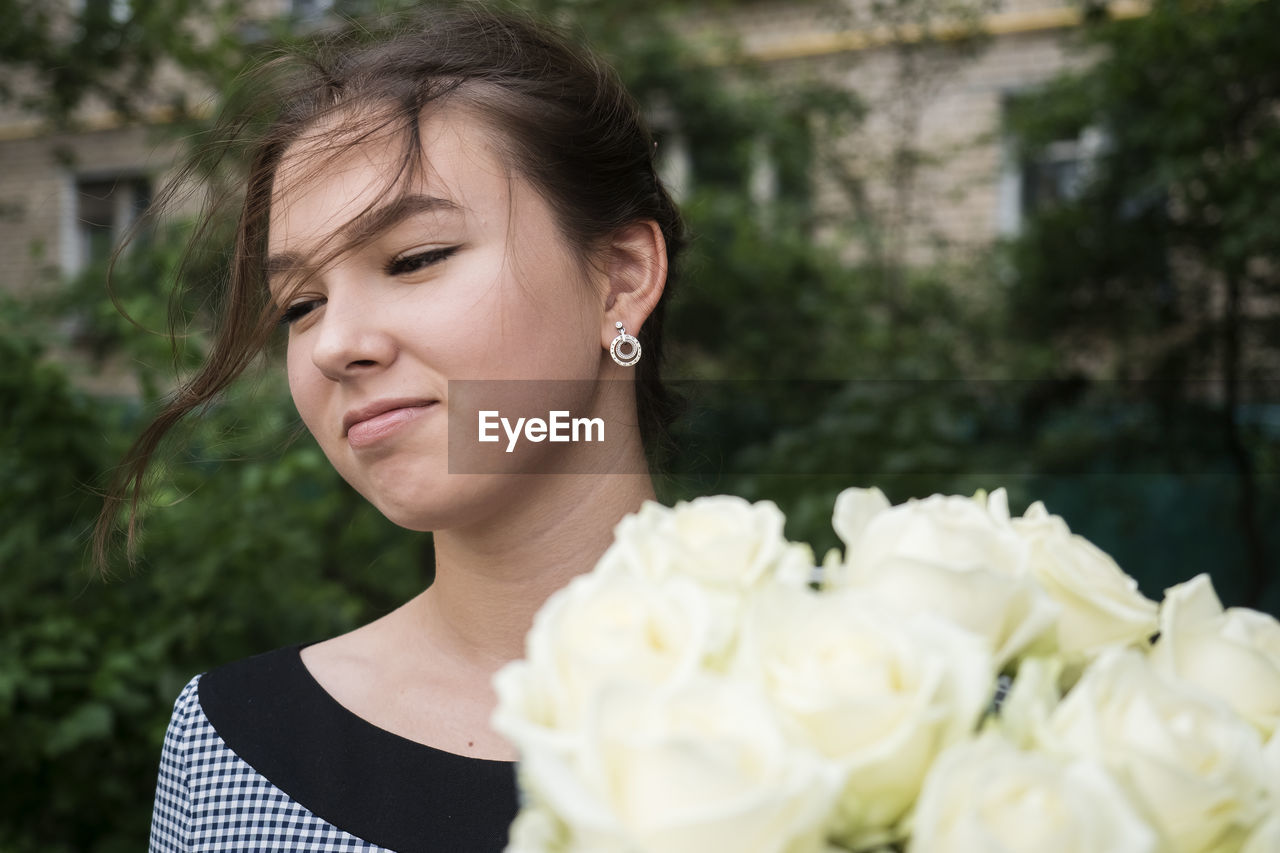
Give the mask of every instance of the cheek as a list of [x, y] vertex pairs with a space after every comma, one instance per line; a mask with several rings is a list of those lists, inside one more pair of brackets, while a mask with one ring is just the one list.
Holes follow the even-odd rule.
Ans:
[[296, 408], [303, 421], [314, 434], [316, 431], [314, 423], [317, 387], [316, 383], [319, 373], [301, 346], [291, 339], [287, 347], [286, 360], [286, 374], [291, 395]]
[[[406, 304], [396, 324], [396, 335], [403, 349], [447, 379], [499, 379], [519, 377], [527, 367], [537, 364], [546, 352], [554, 351], [556, 334], [543, 326], [543, 321], [520, 284], [505, 276], [493, 280], [493, 271], [485, 270], [487, 276], [458, 276], [459, 285], [434, 294], [417, 304]], [[476, 281], [486, 282], [478, 287], [472, 285]]]
[[508, 315], [517, 317], [518, 321], [510, 324], [502, 344], [509, 358], [533, 378], [583, 378], [594, 376], [601, 350], [599, 339], [599, 308], [589, 290], [591, 284], [582, 280], [571, 266], [561, 265], [559, 274], [545, 274], [529, 282], [508, 304]]

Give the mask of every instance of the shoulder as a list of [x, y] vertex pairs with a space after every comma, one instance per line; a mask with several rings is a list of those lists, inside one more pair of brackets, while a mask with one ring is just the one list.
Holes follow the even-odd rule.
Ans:
[[191, 775], [206, 765], [209, 754], [225, 748], [223, 734], [237, 731], [247, 711], [256, 718], [253, 709], [272, 704], [270, 699], [286, 686], [290, 657], [297, 659], [298, 646], [289, 646], [219, 666], [190, 678], [175, 699], [164, 742], [161, 771], [163, 776], [168, 770], [174, 784], [189, 784]]
[[[261, 739], [254, 736], [262, 715], [242, 713], [241, 706], [246, 702], [252, 707], [272, 704], [273, 687], [266, 682], [275, 673], [286, 672], [288, 655], [297, 656], [294, 646], [217, 667], [191, 679], [176, 699], [163, 751], [152, 822], [150, 850], [154, 853], [186, 853], [221, 850], [302, 851], [359, 851], [383, 849], [339, 827], [292, 796], [290, 791], [277, 784], [275, 774], [265, 775], [257, 765], [262, 763]], [[274, 684], [274, 693], [289, 694], [288, 684]]]
[[220, 808], [220, 799], [228, 792], [268, 787], [253, 762], [263, 715], [253, 709], [273, 705], [272, 696], [290, 692], [286, 683], [271, 683], [272, 677], [285, 671], [289, 654], [297, 655], [296, 647], [287, 647], [215, 667], [190, 679], [175, 700], [161, 759], [157, 811], [169, 815], [178, 815], [198, 825], [208, 817], [206, 810]]
[[198, 697], [198, 686], [201, 676], [197, 675], [187, 682], [175, 701], [164, 739], [158, 775], [152, 833], [153, 838], [152, 849], [156, 849], [156, 834], [177, 841], [190, 816], [190, 754], [193, 735], [198, 734], [202, 718]]
[[193, 716], [199, 709], [199, 684], [204, 674], [197, 674], [189, 680], [178, 695], [174, 702], [170, 719], [168, 732], [166, 738], [171, 734], [177, 736], [184, 735], [189, 726]]
[[160, 771], [161, 783], [167, 783], [175, 789], [187, 785], [188, 779], [189, 755], [194, 745], [198, 743], [205, 721], [199, 698], [200, 686], [203, 674], [198, 674], [188, 681], [175, 700], [164, 739]]
[[[186, 764], [182, 784], [190, 794], [186, 807], [195, 833], [218, 838], [285, 824], [329, 827], [385, 849], [407, 852], [432, 850], [501, 851], [507, 842], [506, 830], [518, 808], [513, 764], [462, 757], [411, 741], [372, 725], [341, 706], [310, 674], [301, 657], [302, 646], [290, 646], [216, 667], [191, 681], [175, 705], [173, 730]], [[250, 849], [253, 845], [231, 846], [216, 849]]]
[[229, 749], [236, 754], [254, 753], [254, 745], [262, 742], [264, 726], [267, 738], [275, 725], [288, 725], [287, 719], [300, 709], [287, 707], [291, 698], [298, 698], [298, 646], [288, 646], [219, 666], [190, 678], [175, 700], [164, 740], [161, 763], [161, 782], [176, 792], [192, 784], [193, 779], [220, 763], [217, 759]]
[[166, 748], [186, 745], [193, 733], [205, 719], [209, 705], [219, 706], [236, 701], [233, 697], [253, 703], [262, 698], [263, 691], [279, 686], [279, 678], [288, 673], [290, 658], [297, 658], [299, 646], [289, 646], [222, 665], [191, 677], [174, 700], [166, 737]]
[[197, 715], [205, 721], [225, 745], [265, 775], [271, 775], [282, 762], [288, 763], [292, 756], [279, 748], [281, 744], [295, 743], [297, 729], [315, 718], [317, 710], [316, 698], [299, 657], [300, 645], [291, 645], [221, 665], [210, 670], [198, 678]]
[[246, 710], [253, 713], [275, 704], [275, 700], [288, 693], [287, 688], [298, 680], [299, 645], [291, 645], [224, 664], [214, 668], [192, 680], [198, 682], [198, 702], [205, 714], [212, 718], [238, 714]]
[[150, 831], [149, 850], [153, 853], [165, 853], [188, 850], [191, 818], [191, 796], [187, 754], [193, 714], [198, 712], [197, 690], [200, 677], [198, 674], [188, 682], [176, 699], [164, 738], [157, 780]]

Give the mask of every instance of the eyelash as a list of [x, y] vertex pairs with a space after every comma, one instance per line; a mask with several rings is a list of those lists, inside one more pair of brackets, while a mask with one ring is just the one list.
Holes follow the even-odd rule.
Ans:
[[458, 251], [459, 246], [450, 246], [425, 251], [392, 259], [385, 267], [385, 272], [390, 275], [404, 274], [414, 272], [425, 267], [446, 259]]
[[[412, 273], [444, 260], [456, 253], [460, 247], [453, 246], [435, 249], [395, 258], [385, 265], [384, 270], [387, 275], [400, 275]], [[307, 300], [289, 306], [282, 314], [279, 323], [283, 327], [288, 327], [318, 307], [320, 300]]]
[[283, 312], [278, 323], [282, 327], [288, 327], [314, 309], [318, 305], [318, 300], [310, 300], [291, 305]]

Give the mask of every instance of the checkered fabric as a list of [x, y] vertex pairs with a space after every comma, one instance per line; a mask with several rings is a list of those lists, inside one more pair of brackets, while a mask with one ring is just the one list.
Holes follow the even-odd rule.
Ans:
[[306, 853], [345, 853], [349, 851], [383, 851], [387, 849], [363, 840], [336, 827], [304, 808], [256, 771], [228, 747], [206, 717], [199, 702], [197, 686], [201, 676], [194, 677], [177, 697], [163, 746], [150, 835], [149, 853], [195, 853], [201, 851], [302, 851]]

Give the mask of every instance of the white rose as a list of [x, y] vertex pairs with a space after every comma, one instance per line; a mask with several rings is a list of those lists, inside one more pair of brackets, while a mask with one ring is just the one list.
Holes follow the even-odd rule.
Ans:
[[1266, 769], [1269, 791], [1272, 800], [1280, 806], [1280, 733], [1274, 733], [1263, 750], [1263, 759]]
[[849, 488], [842, 491], [837, 497], [834, 508], [832, 522], [834, 530], [846, 547], [850, 547], [859, 540], [868, 524], [876, 517], [891, 508], [891, 504], [881, 490], [874, 488]]
[[656, 583], [679, 577], [698, 584], [709, 594], [712, 612], [711, 644], [727, 653], [732, 647], [746, 599], [760, 590], [775, 585], [806, 586], [814, 572], [812, 548], [787, 541], [783, 536], [784, 514], [770, 501], [752, 503], [735, 496], [703, 497], [668, 508], [651, 501], [644, 504], [638, 513], [625, 517], [615, 528], [615, 540], [598, 563], [594, 572], [604, 574], [625, 573]]
[[1241, 849], [1240, 853], [1274, 853], [1280, 850], [1280, 813], [1271, 816], [1260, 825]]
[[624, 574], [589, 574], [578, 577], [552, 596], [538, 613], [526, 641], [526, 660], [510, 663], [494, 676], [499, 700], [493, 724], [521, 749], [531, 727], [567, 731], [577, 730], [603, 688], [620, 680], [655, 687], [688, 678], [714, 650], [710, 646], [712, 609], [705, 593], [694, 583], [680, 578], [659, 584]]
[[584, 733], [582, 748], [572, 753], [533, 751], [522, 756], [522, 774], [569, 830], [576, 849], [646, 853], [702, 853], [729, 849], [738, 853], [817, 853], [824, 849], [821, 830], [837, 789], [835, 774], [819, 757], [788, 742], [765, 698], [746, 686], [707, 675], [659, 692], [621, 685], [607, 692]]
[[998, 735], [988, 734], [975, 741], [964, 742], [949, 749], [937, 761], [926, 780], [913, 818], [910, 850], [925, 853], [991, 853], [995, 851], [1033, 851], [1037, 853], [1150, 853], [1156, 849], [1157, 836], [1128, 802], [1120, 788], [1101, 765], [1083, 758], [1062, 766], [1044, 755], [1021, 751]]
[[998, 713], [987, 720], [986, 727], [996, 730], [1013, 744], [1024, 749], [1031, 749], [1043, 732], [1052, 713], [1061, 699], [1059, 685], [1063, 667], [1060, 659], [1027, 657], [1020, 662], [1016, 676], [999, 706]]
[[627, 570], [645, 578], [660, 580], [680, 574], [713, 589], [740, 594], [772, 580], [775, 573], [793, 574], [798, 566], [806, 579], [812, 567], [813, 555], [809, 547], [788, 542], [783, 535], [785, 517], [774, 503], [767, 501], [752, 503], [732, 495], [701, 497], [669, 508], [648, 500], [637, 513], [625, 517], [615, 528], [615, 541], [600, 562], [601, 570]]
[[837, 500], [832, 524], [847, 546], [842, 568], [826, 572], [829, 586], [874, 590], [904, 613], [927, 612], [937, 613], [989, 640], [999, 666], [1026, 651], [1052, 630], [1059, 609], [1029, 574], [1030, 546], [1009, 526], [1002, 491], [993, 494], [991, 500], [937, 495], [889, 508], [877, 490], [854, 489], [843, 492]]
[[1193, 684], [1223, 699], [1256, 728], [1264, 740], [1271, 739], [1280, 724], [1280, 623], [1272, 616], [1245, 608], [1223, 609], [1208, 575], [1202, 574], [1189, 581], [1168, 589], [1160, 609], [1160, 636], [1150, 653], [1151, 660], [1162, 673]]
[[1061, 608], [1057, 624], [1057, 648], [1068, 660], [1081, 663], [1094, 657], [1105, 648], [1114, 645], [1145, 644], [1156, 630], [1156, 605], [1140, 593], [1136, 581], [1122, 571], [1112, 558], [1083, 537], [1072, 533], [1063, 519], [1048, 512], [1042, 503], [1036, 502], [1019, 518], [1011, 520], [1012, 528], [1030, 544], [1030, 568], [1032, 575]]
[[852, 561], [852, 555], [875, 561], [888, 557], [906, 557], [928, 562], [945, 562], [959, 568], [991, 568], [1008, 575], [1025, 574], [1028, 556], [1026, 544], [1005, 525], [998, 522], [1008, 520], [1007, 506], [1002, 513], [1003, 490], [999, 490], [989, 498], [981, 494], [973, 498], [936, 495], [891, 507], [878, 489], [848, 489], [838, 495], [833, 516], [833, 527], [846, 545], [846, 564]]
[[1165, 679], [1135, 649], [1111, 649], [1097, 659], [1055, 710], [1042, 737], [1041, 747], [1061, 757], [1086, 757], [1102, 762], [1131, 797], [1132, 802], [1161, 836], [1162, 849], [1183, 853], [1238, 849], [1269, 809], [1266, 790], [1266, 770], [1257, 733], [1223, 703], [1191, 686]]
[[845, 782], [832, 829], [833, 837], [859, 848], [891, 838], [895, 825], [908, 813], [934, 756], [949, 744], [971, 735], [992, 693], [995, 669], [985, 643], [948, 622], [923, 614], [904, 620], [861, 591], [845, 590], [819, 594], [806, 590], [781, 589], [756, 599], [746, 615], [739, 651], [739, 675], [759, 682], [795, 736], [835, 763]]

